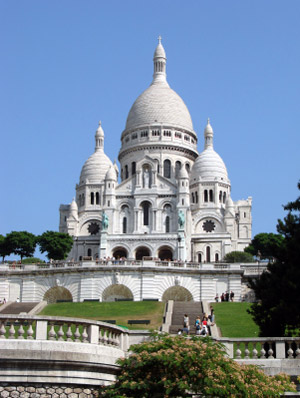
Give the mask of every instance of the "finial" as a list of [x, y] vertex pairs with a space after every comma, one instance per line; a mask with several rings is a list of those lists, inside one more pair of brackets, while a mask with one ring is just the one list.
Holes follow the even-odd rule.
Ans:
[[101, 125], [101, 119], [98, 124], [99, 124], [100, 127]]
[[158, 38], [159, 44], [161, 44], [162, 37], [159, 35]]
[[210, 118], [208, 117], [207, 122], [208, 126], [210, 123]]

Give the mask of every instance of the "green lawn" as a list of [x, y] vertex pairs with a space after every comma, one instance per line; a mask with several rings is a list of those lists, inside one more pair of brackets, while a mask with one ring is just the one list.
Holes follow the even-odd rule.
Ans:
[[[74, 317], [95, 320], [116, 320], [116, 325], [125, 326], [131, 329], [159, 329], [162, 323], [165, 303], [159, 302], [144, 301], [140, 302], [130, 302], [106, 302], [105, 303], [97, 302], [67, 303], [48, 304], [39, 315]], [[128, 325], [128, 320], [134, 320], [136, 319], [143, 319], [150, 320], [150, 324], [132, 325]]]
[[247, 309], [251, 308], [251, 303], [241, 302], [243, 303], [220, 302], [222, 303], [212, 303], [215, 313], [215, 321], [217, 325], [220, 329], [223, 337], [259, 337], [259, 328], [254, 322], [251, 316], [247, 313]]

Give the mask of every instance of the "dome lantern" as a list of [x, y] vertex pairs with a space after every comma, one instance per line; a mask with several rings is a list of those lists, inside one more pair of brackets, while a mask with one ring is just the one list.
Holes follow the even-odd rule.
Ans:
[[103, 152], [104, 148], [104, 132], [101, 125], [101, 121], [99, 121], [99, 125], [97, 131], [96, 129], [95, 140], [95, 151], [102, 150]]
[[205, 143], [205, 149], [209, 148], [209, 147], [213, 148], [213, 131], [212, 127], [210, 123], [210, 119], [208, 117], [207, 124], [204, 131]]
[[161, 36], [159, 36], [158, 39], [159, 42], [155, 50], [153, 59], [154, 65], [154, 69], [153, 80], [152, 84], [163, 82], [167, 83], [166, 78], [166, 56], [164, 48], [161, 43]]

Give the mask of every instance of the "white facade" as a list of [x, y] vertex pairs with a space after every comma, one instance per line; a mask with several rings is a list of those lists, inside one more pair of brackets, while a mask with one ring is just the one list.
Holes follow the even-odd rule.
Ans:
[[119, 154], [120, 169], [104, 154], [104, 133], [100, 122], [95, 137], [95, 151], [83, 165], [79, 181], [76, 187], [76, 196], [71, 205], [60, 205], [60, 231], [69, 233], [75, 240], [69, 259], [79, 260], [84, 259], [117, 258], [140, 259], [146, 257], [207, 263], [221, 261], [226, 253], [237, 250], [242, 250], [251, 242], [251, 198], [233, 202], [230, 195], [231, 186], [226, 167], [220, 156], [213, 149], [214, 133], [209, 121], [204, 131], [205, 149], [199, 154], [197, 150], [197, 136], [188, 110], [182, 99], [170, 88], [166, 78], [166, 55], [160, 40], [154, 54], [154, 72], [152, 84], [137, 98], [129, 112], [125, 128], [121, 136], [121, 147]]

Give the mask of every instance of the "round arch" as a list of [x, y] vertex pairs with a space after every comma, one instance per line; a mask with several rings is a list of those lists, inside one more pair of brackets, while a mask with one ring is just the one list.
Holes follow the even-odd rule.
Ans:
[[147, 257], [151, 255], [150, 253], [150, 249], [144, 246], [140, 246], [142, 247], [138, 247], [135, 252], [135, 256], [136, 260], [141, 260], [144, 258], [142, 257]]
[[47, 290], [45, 294], [44, 293], [43, 301], [45, 301], [48, 303], [56, 303], [56, 302], [61, 300], [68, 301], [73, 301], [73, 299], [72, 295], [69, 290], [64, 287], [60, 286], [55, 286], [57, 287], [53, 287]]
[[173, 261], [173, 249], [168, 246], [163, 246], [158, 249], [158, 258], [161, 260], [169, 260]]
[[116, 298], [117, 299], [133, 300], [133, 295], [130, 289], [124, 285], [122, 284], [113, 284], [104, 289], [103, 293], [102, 294], [102, 301], [105, 302], [109, 302], [116, 301]]
[[179, 301], [193, 301], [193, 297], [189, 290], [181, 286], [172, 286], [165, 291], [162, 297], [162, 301], [166, 302], [166, 301], [170, 300]]
[[128, 252], [125, 248], [120, 246], [121, 247], [117, 247], [113, 249], [112, 254], [115, 259], [119, 260], [121, 258], [128, 258]]

